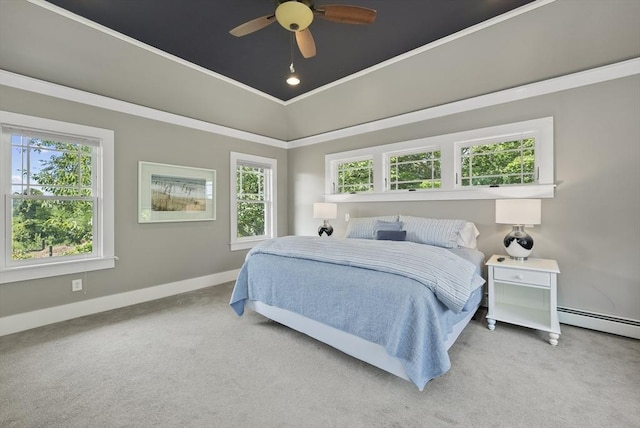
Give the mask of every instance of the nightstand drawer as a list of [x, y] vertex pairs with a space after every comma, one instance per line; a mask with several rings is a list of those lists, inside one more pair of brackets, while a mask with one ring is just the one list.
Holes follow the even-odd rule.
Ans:
[[526, 284], [536, 285], [550, 287], [550, 274], [545, 272], [530, 271], [519, 269], [514, 269], [498, 267], [494, 267], [494, 279], [499, 280], [512, 282]]

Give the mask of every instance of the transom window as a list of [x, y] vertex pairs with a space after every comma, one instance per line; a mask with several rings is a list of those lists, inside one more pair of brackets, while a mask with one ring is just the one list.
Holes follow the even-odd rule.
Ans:
[[470, 186], [477, 186], [519, 184], [528, 184], [535, 183], [535, 138], [525, 138], [519, 140], [470, 145], [461, 147], [460, 151], [461, 165], [461, 185], [465, 187]]
[[373, 163], [373, 159], [368, 159], [364, 160], [358, 160], [338, 163], [337, 170], [337, 193], [352, 193], [372, 191], [374, 187], [373, 178], [374, 178]]
[[417, 153], [393, 155], [389, 157], [389, 184], [388, 188], [391, 190], [424, 189], [441, 188], [441, 175], [440, 152], [438, 149], [433, 151], [425, 151]]
[[541, 198], [550, 198], [554, 196], [553, 168], [553, 118], [549, 117], [423, 138], [325, 155], [325, 202], [362, 202], [385, 201], [487, 199], [536, 197]]

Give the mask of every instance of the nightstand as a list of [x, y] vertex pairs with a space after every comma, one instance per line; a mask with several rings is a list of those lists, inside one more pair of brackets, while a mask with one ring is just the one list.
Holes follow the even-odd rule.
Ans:
[[513, 260], [506, 256], [493, 255], [487, 263], [489, 279], [488, 286], [488, 294], [489, 308], [486, 316], [489, 330], [495, 330], [496, 320], [548, 332], [550, 345], [557, 345], [561, 332], [557, 312], [557, 275], [560, 271], [556, 261], [544, 259], [529, 259], [525, 261], [519, 261]]

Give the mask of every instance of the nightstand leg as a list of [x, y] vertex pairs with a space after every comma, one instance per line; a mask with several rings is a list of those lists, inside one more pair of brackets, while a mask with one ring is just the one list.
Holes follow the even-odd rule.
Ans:
[[560, 336], [559, 334], [553, 333], [549, 333], [549, 342], [552, 346], [556, 346], [558, 344], [558, 340]]
[[487, 321], [488, 329], [492, 331], [495, 329], [496, 320], [487, 318]]

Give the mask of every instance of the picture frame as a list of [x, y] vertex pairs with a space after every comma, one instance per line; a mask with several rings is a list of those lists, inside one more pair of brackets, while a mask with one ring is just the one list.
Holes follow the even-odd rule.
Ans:
[[216, 170], [208, 169], [139, 161], [138, 166], [138, 223], [201, 221], [213, 221], [216, 217]]

